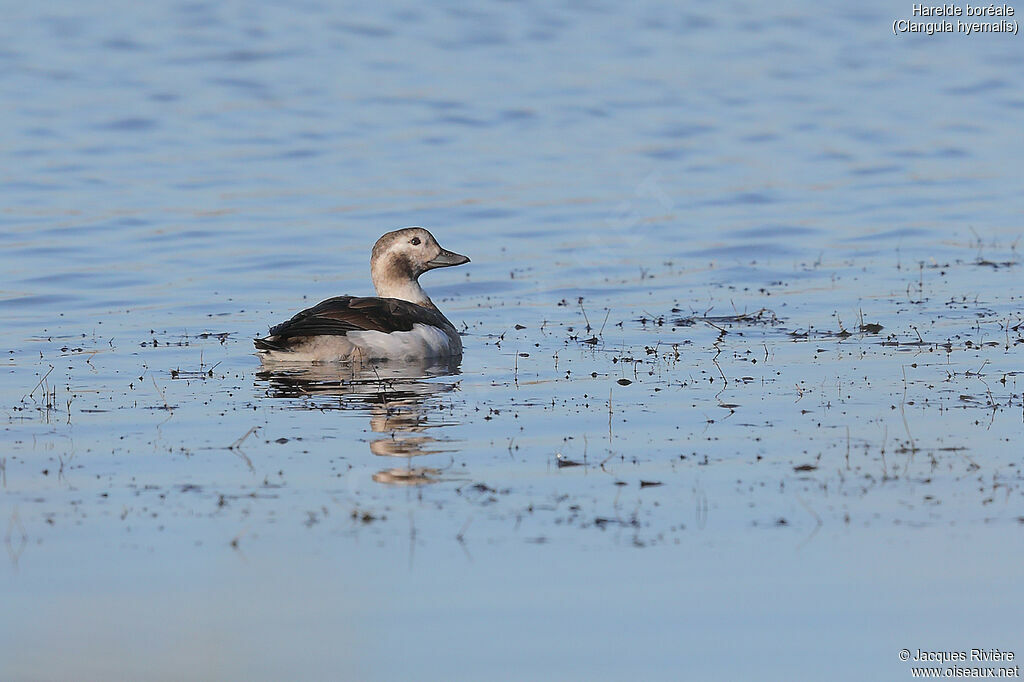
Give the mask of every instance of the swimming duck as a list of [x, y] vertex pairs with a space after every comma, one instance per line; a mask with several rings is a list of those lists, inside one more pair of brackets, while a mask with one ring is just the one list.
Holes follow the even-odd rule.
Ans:
[[386, 233], [376, 241], [371, 254], [371, 275], [377, 297], [340, 296], [331, 298], [298, 313], [289, 320], [271, 328], [267, 337], [253, 340], [262, 361], [335, 362], [402, 360], [462, 357], [462, 342], [454, 326], [437, 308], [418, 283], [418, 276], [432, 269], [459, 265], [469, 262], [469, 258], [442, 248], [430, 232], [420, 227], [410, 227]]

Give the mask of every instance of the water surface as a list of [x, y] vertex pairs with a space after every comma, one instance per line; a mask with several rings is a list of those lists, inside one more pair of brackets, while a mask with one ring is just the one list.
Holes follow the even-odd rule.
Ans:
[[[910, 6], [731, 3], [687, 9], [636, 3], [339, 6], [317, 3], [119, 3], [99, 9], [62, 2], [8, 8], [0, 56], [4, 169], [0, 191], [0, 309], [7, 329], [0, 438], [0, 523], [6, 529], [0, 667], [3, 679], [710, 679], [900, 679], [911, 675], [898, 650], [1018, 647], [1024, 348], [1020, 259], [1022, 82], [1020, 42], [1012, 36], [892, 36], [890, 22]], [[422, 284], [465, 335], [461, 365], [380, 368], [373, 376], [328, 367], [262, 372], [250, 342], [269, 326], [330, 295], [369, 293], [368, 252], [380, 233], [418, 223], [473, 263], [425, 276]]]

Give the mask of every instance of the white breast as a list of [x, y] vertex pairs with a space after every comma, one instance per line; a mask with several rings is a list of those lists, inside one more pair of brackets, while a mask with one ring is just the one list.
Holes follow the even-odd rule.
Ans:
[[382, 358], [406, 360], [425, 358], [448, 357], [462, 352], [461, 343], [456, 335], [453, 340], [444, 330], [426, 324], [416, 323], [410, 331], [389, 333], [374, 331], [358, 331], [350, 332], [346, 335], [360, 351], [371, 359]]

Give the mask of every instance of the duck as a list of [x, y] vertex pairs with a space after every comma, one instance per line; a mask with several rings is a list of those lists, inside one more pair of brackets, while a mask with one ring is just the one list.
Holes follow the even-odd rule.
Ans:
[[253, 339], [263, 365], [281, 362], [296, 363], [419, 361], [435, 359], [456, 360], [461, 359], [463, 348], [460, 336], [453, 324], [439, 310], [419, 284], [418, 278], [430, 270], [461, 265], [471, 261], [468, 257], [442, 248], [432, 234], [422, 227], [408, 227], [386, 233], [377, 240], [372, 250], [370, 262], [371, 277], [377, 297], [340, 296], [329, 298], [296, 314], [290, 319], [271, 328], [267, 337]]

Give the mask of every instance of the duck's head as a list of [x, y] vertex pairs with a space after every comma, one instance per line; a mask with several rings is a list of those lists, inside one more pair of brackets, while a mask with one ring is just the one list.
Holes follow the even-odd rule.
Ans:
[[468, 257], [447, 250], [441, 247], [429, 231], [420, 227], [410, 227], [387, 233], [378, 239], [372, 250], [371, 261], [371, 274], [378, 296], [398, 298], [423, 305], [432, 305], [417, 283], [417, 278], [423, 273], [432, 269], [460, 265], [471, 261]]

